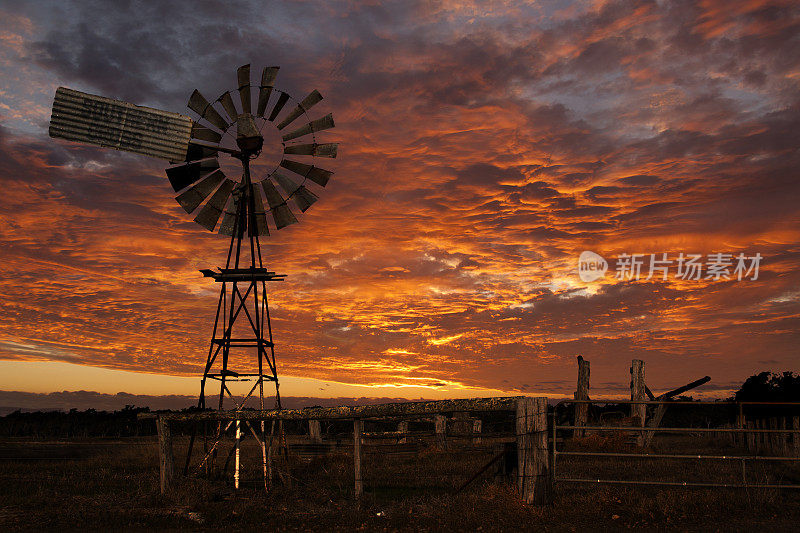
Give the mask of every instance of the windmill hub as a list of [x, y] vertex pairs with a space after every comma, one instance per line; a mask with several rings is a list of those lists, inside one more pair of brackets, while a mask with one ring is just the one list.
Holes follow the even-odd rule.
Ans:
[[259, 132], [252, 115], [248, 113], [243, 113], [238, 116], [237, 121], [237, 135], [236, 139], [237, 145], [241, 151], [243, 156], [249, 157], [258, 155], [262, 149], [264, 141], [263, 137]]

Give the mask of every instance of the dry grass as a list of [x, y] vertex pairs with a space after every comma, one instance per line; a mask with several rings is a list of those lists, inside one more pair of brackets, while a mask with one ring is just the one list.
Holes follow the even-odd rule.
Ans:
[[[251, 530], [262, 527], [269, 530], [486, 531], [520, 530], [559, 531], [638, 529], [651, 530], [739, 530], [769, 527], [772, 531], [795, 530], [800, 516], [800, 495], [791, 491], [693, 489], [572, 485], [560, 485], [553, 504], [539, 509], [521, 504], [512, 487], [501, 478], [484, 477], [458, 495], [453, 491], [494, 453], [489, 446], [467, 454], [429, 449], [417, 454], [394, 454], [368, 447], [364, 465], [366, 493], [360, 505], [352, 500], [352, 458], [344, 453], [306, 461], [293, 455], [286, 484], [277, 484], [272, 494], [248, 485], [236, 494], [223, 482], [193, 478], [179, 481], [170, 497], [159, 496], [155, 440], [104, 441], [96, 439], [73, 443], [34, 443], [27, 441], [0, 442], [0, 525], [4, 530], [113, 529], [138, 530], [208, 529]], [[609, 477], [698, 476], [721, 481], [733, 473], [715, 464], [643, 463], [639, 460], [612, 460], [559, 461], [559, 475], [566, 475], [569, 468], [585, 475], [592, 471]], [[767, 465], [759, 475], [797, 482], [800, 477], [797, 464], [788, 463], [781, 467]], [[258, 473], [257, 449], [251, 445], [243, 448], [247, 476]], [[585, 445], [602, 451], [619, 443], [588, 441]], [[708, 442], [698, 445], [707, 449], [720, 443]], [[181, 457], [182, 442], [176, 448], [176, 459]], [[679, 443], [671, 443], [668, 448], [675, 450]]]

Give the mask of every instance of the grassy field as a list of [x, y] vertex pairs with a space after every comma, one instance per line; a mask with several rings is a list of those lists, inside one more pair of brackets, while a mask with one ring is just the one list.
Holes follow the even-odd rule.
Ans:
[[[500, 477], [485, 476], [457, 495], [455, 489], [493, 455], [492, 447], [473, 448], [467, 453], [426, 448], [395, 453], [389, 448], [367, 447], [364, 464], [365, 494], [360, 504], [353, 501], [352, 458], [345, 453], [307, 459], [291, 454], [288, 473], [269, 495], [252, 483], [235, 493], [225, 482], [193, 478], [180, 480], [171, 496], [159, 495], [156, 445], [153, 437], [121, 440], [95, 439], [64, 441], [3, 440], [0, 446], [0, 526], [4, 530], [192, 530], [225, 528], [229, 530], [292, 530], [459, 531], [546, 530], [562, 531], [635, 529], [716, 531], [753, 529], [796, 530], [800, 519], [800, 491], [665, 488], [558, 484], [553, 505], [539, 508], [520, 504], [513, 487]], [[559, 475], [604, 476], [616, 478], [684, 479], [701, 478], [724, 482], [741, 480], [741, 464], [640, 460], [573, 459], [559, 461]], [[752, 481], [800, 482], [800, 469], [796, 463], [765, 464], [748, 471]], [[664, 441], [659, 446], [685, 450], [714, 447], [715, 452], [732, 453], [721, 443], [690, 444]], [[257, 474], [257, 449], [251, 444], [242, 447], [248, 466], [244, 475]], [[602, 449], [610, 443], [586, 441], [582, 448]], [[185, 448], [185, 441], [177, 439], [176, 462]]]

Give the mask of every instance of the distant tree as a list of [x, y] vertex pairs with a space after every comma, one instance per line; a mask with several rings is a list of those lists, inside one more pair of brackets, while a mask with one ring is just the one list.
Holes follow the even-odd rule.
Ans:
[[[789, 370], [780, 374], [768, 372], [762, 372], [747, 379], [735, 394], [733, 400], [743, 402], [800, 402], [800, 375], [796, 375]], [[800, 414], [800, 408], [795, 406], [757, 405], [745, 406], [745, 415], [748, 417], [763, 418], [779, 416], [796, 416]]]
[[800, 375], [795, 375], [791, 370], [781, 374], [764, 372], [749, 377], [735, 394], [734, 399], [738, 401], [769, 402], [800, 402]]

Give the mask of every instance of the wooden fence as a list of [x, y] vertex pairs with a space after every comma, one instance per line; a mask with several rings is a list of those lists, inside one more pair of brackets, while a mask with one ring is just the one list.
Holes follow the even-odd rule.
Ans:
[[[351, 421], [355, 497], [363, 495], [363, 458], [365, 442], [389, 438], [402, 445], [420, 433], [409, 432], [409, 423], [423, 421], [433, 429], [428, 433], [437, 447], [446, 448], [446, 437], [456, 435], [473, 444], [502, 443], [503, 451], [471, 477], [459, 491], [500, 461], [516, 461], [516, 485], [525, 503], [544, 504], [551, 500], [554, 482], [576, 482], [672, 485], [676, 486], [775, 487], [800, 488], [794, 485], [723, 484], [704, 482], [662, 482], [642, 479], [618, 480], [558, 478], [555, 473], [558, 455], [638, 458], [732, 460], [742, 461], [743, 478], [745, 462], [796, 460], [800, 455], [800, 404], [743, 402], [675, 401], [681, 395], [710, 381], [708, 375], [656, 396], [645, 383], [645, 361], [632, 360], [630, 370], [630, 400], [591, 400], [589, 393], [590, 363], [579, 356], [577, 384], [573, 399], [556, 403], [548, 429], [548, 403], [546, 397], [504, 397], [396, 403], [376, 405], [265, 411], [250, 410], [183, 413], [150, 413], [139, 416], [158, 420], [161, 491], [167, 492], [175, 477], [170, 424], [177, 422], [185, 423], [218, 422], [217, 427], [235, 428], [235, 457], [234, 484], [238, 489], [239, 445], [242, 429], [249, 430], [261, 446], [266, 488], [272, 473], [271, 453], [265, 447], [264, 429], [266, 422], [306, 421], [310, 445], [325, 453], [336, 447], [323, 442], [322, 423]], [[722, 437], [738, 447], [748, 449], [752, 455], [704, 455], [672, 453], [649, 453], [655, 437], [666, 433]], [[730, 422], [707, 427], [662, 427], [666, 411], [679, 406], [730, 409]], [[595, 453], [578, 450], [559, 450], [557, 445], [569, 436], [578, 441], [590, 434], [610, 432], [627, 433], [638, 452], [618, 451]], [[504, 413], [514, 416], [513, 426], [506, 424], [507, 433], [501, 435], [488, 431], [479, 414]], [[602, 412], [590, 410], [591, 404], [609, 404], [624, 407], [619, 424], [604, 425]], [[558, 422], [558, 405], [572, 403], [571, 426]], [[365, 433], [366, 421], [379, 423], [377, 432]], [[218, 431], [218, 438], [203, 460], [207, 460], [226, 431]], [[261, 440], [254, 429], [260, 424]]]
[[[368, 435], [364, 433], [364, 420], [397, 421], [398, 431], [391, 434], [401, 439], [408, 435], [408, 420], [430, 417], [434, 423], [437, 440], [442, 445], [445, 437], [445, 427], [448, 420], [459, 429], [455, 434], [471, 436], [474, 444], [484, 437], [481, 420], [470, 418], [467, 413], [509, 412], [514, 414], [517, 467], [517, 487], [522, 498], [526, 503], [543, 504], [550, 502], [552, 491], [549, 469], [547, 402], [546, 397], [497, 397], [489, 398], [397, 403], [363, 406], [349, 406], [266, 411], [251, 410], [233, 411], [206, 411], [194, 413], [143, 413], [140, 418], [156, 418], [158, 428], [161, 493], [169, 491], [174, 479], [174, 464], [172, 434], [170, 424], [174, 422], [188, 422], [195, 423], [212, 421], [233, 423], [238, 428], [241, 423], [256, 423], [272, 421], [308, 421], [309, 437], [312, 442], [321, 442], [320, 421], [353, 420], [354, 493], [357, 499], [363, 495], [362, 468], [363, 441], [365, 437], [381, 437], [389, 434]], [[449, 420], [446, 414], [454, 415]]]
[[[744, 429], [739, 433], [730, 433], [731, 444], [744, 446], [751, 452], [757, 454], [768, 454], [778, 456], [785, 456], [800, 457], [800, 416], [766, 416], [749, 419], [740, 414], [736, 424], [724, 424], [722, 428], [729, 428]], [[771, 432], [762, 432], [767, 429]]]

